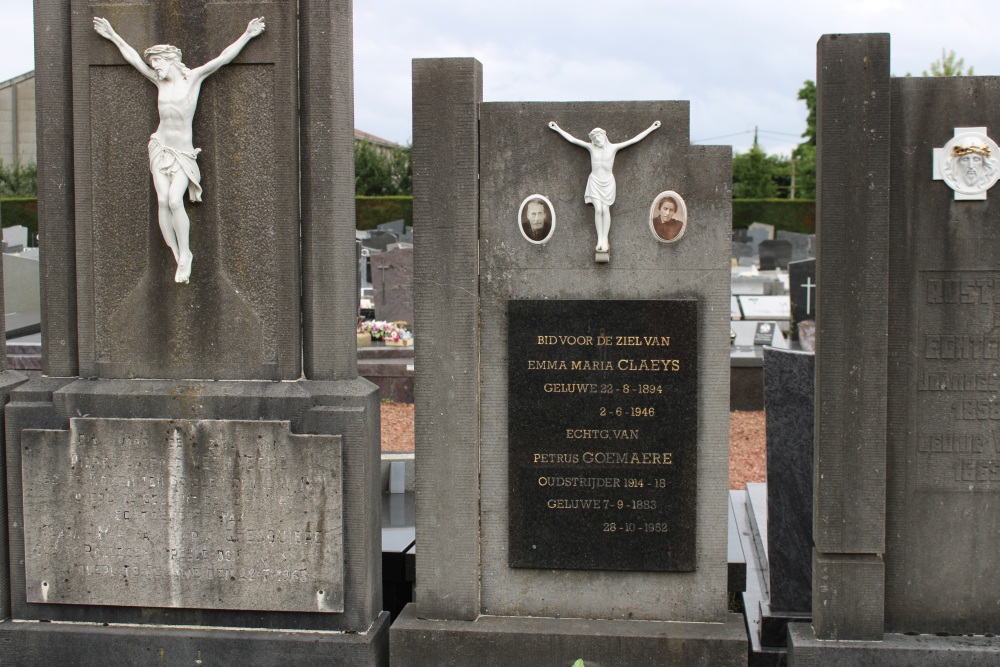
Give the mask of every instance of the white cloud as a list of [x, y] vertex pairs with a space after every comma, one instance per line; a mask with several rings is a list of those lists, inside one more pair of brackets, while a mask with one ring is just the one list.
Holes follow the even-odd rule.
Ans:
[[[762, 129], [761, 141], [770, 152], [788, 152], [805, 128], [805, 105], [795, 98], [804, 79], [815, 79], [816, 42], [823, 33], [888, 31], [892, 36], [892, 72], [919, 74], [946, 49], [953, 49], [980, 74], [1000, 73], [1000, 52], [992, 39], [972, 39], [1000, 21], [1000, 4], [955, 0], [943, 5], [935, 0], [774, 0], [769, 3], [734, 0], [694, 3], [689, 0], [581, 0], [571, 3], [554, 0], [507, 0], [486, 3], [455, 0], [355, 0], [355, 121], [359, 128], [401, 143], [411, 138], [411, 60], [416, 57], [476, 56], [484, 65], [484, 98], [499, 101], [659, 99], [690, 99], [692, 134], [695, 139], [738, 133], [731, 141], [739, 150], [750, 146], [754, 126]], [[5, 20], [0, 48], [0, 81], [32, 69], [31, 0], [3, 0]]]

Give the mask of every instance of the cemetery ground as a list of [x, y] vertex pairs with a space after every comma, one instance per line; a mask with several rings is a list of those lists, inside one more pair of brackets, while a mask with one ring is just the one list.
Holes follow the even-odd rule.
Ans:
[[[744, 489], [747, 482], [766, 482], [765, 411], [735, 411], [730, 413], [730, 442], [729, 489]], [[384, 400], [381, 405], [381, 444], [383, 452], [414, 452], [414, 405]]]

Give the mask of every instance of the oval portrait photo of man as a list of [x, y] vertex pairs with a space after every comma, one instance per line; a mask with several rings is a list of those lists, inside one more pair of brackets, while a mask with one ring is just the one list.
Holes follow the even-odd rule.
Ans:
[[665, 243], [673, 243], [679, 240], [686, 231], [687, 223], [687, 214], [686, 205], [682, 197], [674, 191], [664, 191], [655, 198], [650, 210], [650, 229], [658, 241]]
[[522, 235], [531, 243], [544, 244], [550, 239], [555, 229], [556, 221], [554, 209], [549, 199], [541, 194], [532, 194], [523, 200], [519, 208], [518, 219]]

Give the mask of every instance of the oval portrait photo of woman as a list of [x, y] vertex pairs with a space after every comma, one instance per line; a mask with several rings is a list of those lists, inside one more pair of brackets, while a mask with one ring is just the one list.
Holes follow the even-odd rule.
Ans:
[[533, 194], [526, 197], [519, 207], [518, 220], [522, 235], [531, 243], [544, 244], [550, 239], [554, 231], [556, 224], [554, 209], [547, 197], [539, 194]]
[[687, 212], [686, 205], [682, 197], [674, 191], [664, 191], [655, 198], [650, 210], [650, 229], [658, 241], [665, 243], [672, 243], [678, 241], [686, 231], [687, 221]]

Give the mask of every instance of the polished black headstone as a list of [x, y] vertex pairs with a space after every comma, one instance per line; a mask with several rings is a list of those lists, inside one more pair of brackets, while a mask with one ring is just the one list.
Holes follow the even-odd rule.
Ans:
[[509, 526], [510, 567], [655, 571], [693, 571], [695, 567], [696, 489], [698, 397], [697, 302], [692, 300], [575, 301], [517, 300], [508, 302], [508, 408], [510, 513]]
[[788, 264], [791, 319], [791, 325], [789, 329], [792, 340], [798, 340], [798, 324], [803, 321], [810, 320], [816, 320], [816, 259], [807, 259], [800, 261], [793, 261]]
[[767, 463], [767, 547], [770, 590], [770, 609], [779, 612], [811, 612], [812, 591], [813, 459], [815, 356], [811, 353], [769, 348], [764, 349], [764, 386], [766, 417]]

